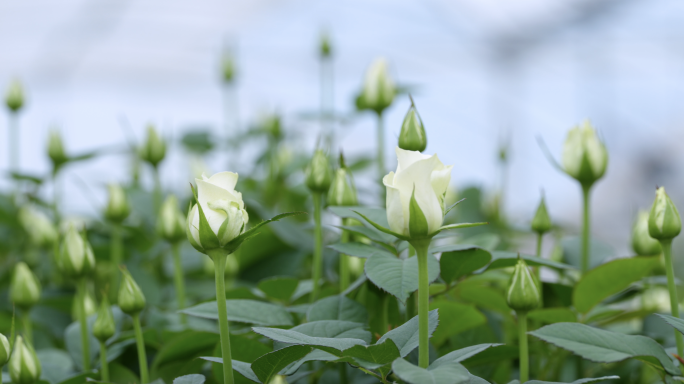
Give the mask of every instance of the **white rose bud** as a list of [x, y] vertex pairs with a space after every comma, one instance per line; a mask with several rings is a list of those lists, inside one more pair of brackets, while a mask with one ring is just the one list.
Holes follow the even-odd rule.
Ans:
[[58, 239], [58, 233], [56, 228], [47, 216], [42, 212], [28, 206], [20, 208], [18, 215], [19, 220], [22, 226], [28, 235], [32, 244], [38, 247], [47, 248], [51, 247]]
[[[224, 246], [244, 232], [249, 218], [242, 199], [242, 194], [234, 189], [238, 179], [238, 174], [230, 172], [221, 172], [207, 178], [204, 174], [201, 179], [196, 179], [197, 185], [198, 203], [191, 208], [188, 217], [188, 237], [192, 245], [197, 249], [204, 252]], [[202, 241], [203, 237], [200, 232], [200, 214], [198, 205], [201, 207], [210, 229], [218, 240], [219, 244], [213, 244], [206, 241]]]
[[387, 191], [386, 200], [387, 218], [392, 231], [405, 236], [413, 238], [425, 237], [438, 231], [442, 225], [445, 207], [444, 203], [446, 191], [450, 182], [452, 166], [446, 166], [438, 159], [437, 155], [428, 156], [416, 151], [407, 151], [397, 147], [396, 152], [398, 159], [398, 164], [396, 172], [391, 172], [382, 179]]
[[393, 79], [389, 76], [386, 59], [381, 58], [375, 60], [368, 69], [366, 73], [363, 89], [358, 101], [358, 106], [362, 109], [370, 109], [380, 113], [385, 109], [390, 106], [396, 93], [396, 89]]
[[584, 185], [590, 186], [604, 175], [607, 166], [608, 158], [608, 154], [604, 145], [599, 139], [594, 129], [587, 120], [582, 125], [571, 129], [564, 145], [562, 160], [564, 168], [566, 173], [577, 180]]

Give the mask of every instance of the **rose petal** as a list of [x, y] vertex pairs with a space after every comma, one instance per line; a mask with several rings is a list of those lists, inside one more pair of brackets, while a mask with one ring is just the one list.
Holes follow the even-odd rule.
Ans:
[[235, 189], [236, 184], [238, 180], [238, 173], [227, 172], [220, 172], [215, 174], [210, 177], [207, 181], [224, 189], [231, 191]]

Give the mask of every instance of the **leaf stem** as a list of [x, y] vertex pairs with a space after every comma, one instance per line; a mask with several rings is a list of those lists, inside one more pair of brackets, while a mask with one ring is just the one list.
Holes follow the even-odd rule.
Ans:
[[425, 240], [411, 242], [417, 252], [418, 262], [418, 273], [419, 277], [418, 300], [419, 332], [419, 366], [422, 368], [427, 368], [429, 364], [429, 332], [428, 317], [429, 295], [428, 268], [428, 248], [430, 243], [430, 239]]
[[218, 319], [220, 334], [221, 347], [223, 363], [224, 384], [234, 384], [231, 352], [229, 327], [227, 314], [225, 288], [225, 279], [224, 274], [227, 257], [227, 255], [222, 249], [218, 249], [209, 253], [209, 256], [213, 259], [215, 266], [215, 275], [216, 295], [218, 310]]
[[100, 349], [101, 377], [100, 376], [101, 381], [105, 382], [109, 382], [110, 381], [109, 376], [109, 372], [107, 358], [107, 351], [105, 342], [100, 342]]
[[139, 313], [137, 313], [132, 315], [135, 334], [138, 355], [139, 363], [140, 374], [141, 384], [147, 384], [149, 380], [147, 361], [146, 353], [145, 348], [145, 344], [142, 331], [140, 322]]
[[78, 281], [77, 285], [78, 315], [78, 320], [80, 324], [82, 351], [83, 364], [82, 362], [83, 372], [90, 372], [90, 352], [89, 348], [90, 344], [89, 340], [87, 319], [85, 306], [86, 290], [86, 281], [85, 277], [81, 277]]
[[117, 223], [112, 223], [111, 232], [110, 255], [111, 262], [113, 265], [113, 272], [111, 276], [111, 281], [110, 297], [114, 303], [116, 303], [119, 286], [120, 273], [118, 271], [119, 266], [122, 262], [122, 251], [123, 253], [121, 225]]
[[591, 185], [586, 184], [582, 184], [583, 200], [583, 221], [582, 238], [581, 271], [583, 275], [589, 270], [590, 264], [590, 193]]
[[312, 276], [313, 288], [310, 299], [312, 303], [315, 301], [319, 293], [319, 282], [321, 277], [322, 261], [322, 237], [321, 214], [322, 194], [315, 191], [312, 195], [313, 199], [315, 228], [314, 229], [314, 250], [312, 268]]
[[[348, 255], [340, 253], [339, 258], [339, 274], [340, 292], [344, 292], [349, 286], [350, 282], [349, 259]], [[347, 243], [349, 240], [349, 232], [343, 229], [341, 235], [341, 243]], [[343, 225], [348, 225], [348, 219], [343, 219]]]
[[[174, 265], [174, 282], [176, 293], [177, 304], [179, 309], [185, 309], [185, 292], [183, 271], [181, 261], [179, 249], [180, 247], [180, 242], [174, 242], [172, 245], [172, 250]], [[187, 324], [187, 319], [184, 313], [180, 313], [181, 324]]]
[[518, 311], [517, 314], [518, 325], [519, 347], [519, 359], [520, 383], [525, 383], [529, 378], [529, 355], [528, 351], [527, 328], [527, 313]]
[[[671, 307], [671, 312], [673, 317], [680, 318], [679, 305], [672, 260], [672, 239], [660, 240], [664, 256], [666, 273]], [[677, 349], [677, 353], [680, 357], [683, 356], [684, 346], [684, 341], [680, 332], [676, 330], [674, 330]], [[680, 367], [684, 374], [684, 367], [680, 366]]]

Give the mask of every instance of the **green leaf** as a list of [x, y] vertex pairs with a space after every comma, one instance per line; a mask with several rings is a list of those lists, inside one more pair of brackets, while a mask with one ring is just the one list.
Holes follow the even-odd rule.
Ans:
[[269, 383], [272, 377], [279, 373], [283, 369], [290, 364], [305, 357], [312, 349], [311, 347], [304, 345], [294, 345], [271, 352], [261, 357], [251, 364], [252, 370], [262, 383]]
[[581, 313], [587, 313], [595, 306], [607, 298], [622, 291], [627, 288], [633, 283], [651, 274], [652, 270], [660, 266], [660, 256], [654, 256], [652, 257], [636, 257], [613, 260], [587, 272], [577, 284], [574, 289], [573, 296], [573, 303], [576, 309]]
[[440, 345], [452, 336], [486, 323], [486, 317], [472, 305], [465, 304], [452, 301], [441, 300], [437, 300], [430, 303], [430, 310], [438, 309], [442, 319], [455, 319], [452, 321], [441, 321], [434, 333], [432, 339], [436, 346]]
[[491, 364], [497, 364], [503, 361], [515, 359], [519, 357], [519, 351], [517, 346], [503, 345], [497, 345], [480, 352], [474, 356], [470, 356], [461, 362], [468, 368]]
[[484, 267], [491, 261], [492, 257], [491, 253], [483, 249], [474, 247], [465, 249], [451, 251], [442, 253], [439, 261], [440, 265], [440, 273], [442, 278], [446, 283], [450, 283], [458, 279]]
[[363, 258], [367, 258], [377, 253], [381, 253], [396, 257], [396, 256], [384, 249], [367, 244], [362, 243], [358, 242], [351, 242], [347, 243], [339, 243], [327, 246], [343, 254]]
[[170, 363], [172, 364], [179, 360], [189, 360], [195, 357], [200, 353], [208, 349], [210, 350], [217, 344], [216, 334], [211, 332], [206, 332], [188, 331], [175, 336], [166, 341], [155, 356], [150, 369], [155, 372], [159, 366]]
[[243, 242], [257, 235], [259, 228], [269, 223], [280, 220], [284, 218], [301, 214], [306, 214], [306, 212], [300, 212], [291, 212], [279, 214], [270, 219], [262, 221], [235, 238], [228, 243], [223, 248], [229, 251], [233, 251], [237, 249]]
[[465, 198], [459, 200], [445, 209], [445, 211], [444, 216], [445, 216], [453, 209], [459, 204], [465, 200], [467, 199]]
[[472, 346], [453, 351], [441, 357], [433, 362], [433, 365], [437, 363], [450, 362], [460, 362], [465, 360], [490, 348], [503, 345], [504, 344], [481, 344]]
[[[511, 267], [517, 263], [518, 253], [514, 252], [500, 251], [493, 251], [492, 254], [493, 258], [491, 264], [485, 269], [489, 270]], [[542, 266], [552, 268], [558, 270], [566, 270], [575, 269], [573, 266], [534, 256], [520, 254], [521, 256], [529, 266]]]
[[[587, 378], [576, 380], [567, 384], [584, 384], [603, 381], [608, 380], [620, 379], [620, 376], [607, 376], [596, 378]], [[550, 382], [546, 381], [534, 380], [529, 380], [524, 384], [563, 384], [565, 383]]]
[[191, 375], [187, 375], [179, 377], [175, 379], [174, 378], [173, 384], [204, 384], [206, 379], [204, 375], [198, 374], [189, 374]]
[[391, 363], [396, 359], [400, 357], [400, 351], [394, 342], [390, 339], [385, 339], [382, 343], [378, 343], [369, 346], [365, 345], [357, 345], [344, 351], [343, 352], [343, 356], [353, 357], [353, 358], [362, 360], [362, 363], [368, 362], [373, 364], [373, 370], [380, 366]]
[[655, 314], [660, 317], [667, 323], [681, 333], [684, 334], [684, 320], [669, 315], [663, 314]]
[[376, 229], [382, 232], [393, 236], [399, 239], [404, 240], [409, 240], [410, 238], [401, 234], [391, 231], [391, 230], [376, 223], [364, 215], [358, 212], [359, 211], [353, 211], [356, 213], [367, 222], [373, 226]]
[[494, 310], [508, 315], [511, 312], [503, 292], [488, 286], [472, 283], [464, 282], [457, 285], [455, 292], [458, 298], [476, 305], [481, 308]]
[[366, 308], [361, 304], [354, 300], [350, 299], [345, 296], [337, 295], [339, 296], [331, 296], [317, 301], [310, 307], [307, 313], [307, 317], [308, 321], [329, 320], [339, 320], [360, 323], [367, 323], [368, 315]]
[[392, 364], [392, 369], [398, 377], [410, 384], [452, 384], [467, 383], [470, 379], [470, 375], [466, 369], [461, 365], [455, 362], [444, 362], [436, 365], [434, 364], [425, 369], [412, 364], [402, 358], [398, 358]]
[[577, 322], [577, 316], [574, 312], [567, 308], [544, 308], [531, 311], [528, 314], [528, 318], [532, 320], [538, 321], [545, 324], [549, 324], [565, 322]]
[[331, 206], [327, 208], [341, 218], [352, 218], [361, 221], [363, 221], [359, 213], [364, 215], [380, 225], [387, 228], [389, 224], [387, 220], [387, 215], [385, 209], [379, 208], [372, 208], [360, 206], [353, 207], [349, 206]]
[[[419, 345], [419, 317], [416, 316], [411, 319], [400, 326], [386, 333], [378, 340], [376, 344], [382, 344], [386, 339], [391, 339], [399, 349], [401, 357], [405, 357]], [[430, 337], [439, 324], [439, 315], [437, 310], [431, 310], [428, 315], [428, 334]]]
[[596, 362], [608, 363], [621, 361], [630, 358], [636, 358], [656, 367], [661, 368], [673, 375], [678, 373], [670, 358], [661, 345], [652, 339], [644, 336], [632, 336], [604, 330], [577, 323], [556, 323], [528, 333], [534, 336], [574, 353], [586, 359]]
[[268, 296], [277, 300], [284, 301], [289, 301], [292, 296], [297, 289], [299, 284], [299, 280], [293, 277], [273, 277], [261, 280], [258, 284], [258, 288]]
[[[58, 383], [61, 384], [82, 384], [88, 382], [93, 382], [100, 379], [99, 374], [92, 372], [82, 373], [68, 378]], [[56, 381], [44, 380], [39, 381], [35, 384], [46, 383], [53, 383]], [[40, 377], [46, 378], [46, 371], [43, 371], [43, 375]], [[43, 366], [42, 367], [43, 370], [50, 369], [49, 367]]]
[[[403, 259], [383, 254], [375, 254], [366, 261], [365, 268], [365, 274], [373, 283], [381, 289], [391, 294], [404, 304], [413, 291], [418, 290], [418, 257], [413, 257]], [[439, 262], [430, 254], [428, 254], [428, 279], [430, 283], [439, 277]]]
[[[261, 382], [251, 368], [251, 364], [244, 362], [236, 360], [232, 360], [232, 366], [234, 371], [236, 371], [248, 379], [261, 384]], [[200, 358], [206, 361], [209, 361], [214, 363], [223, 364], [223, 357], [211, 357], [205, 356]]]
[[370, 332], [364, 329], [364, 324], [355, 322], [334, 320], [323, 320], [319, 321], [313, 321], [295, 326], [291, 330], [302, 333], [306, 335], [314, 337], [337, 338], [349, 338], [360, 339], [367, 343], [371, 343], [371, 336]]
[[72, 358], [68, 352], [61, 350], [50, 348], [48, 349], [42, 349], [37, 351], [36, 354], [42, 366], [42, 378], [52, 383], [56, 383], [61, 382], [73, 375], [74, 365], [72, 361]]
[[278, 342], [296, 345], [309, 345], [341, 357], [341, 351], [351, 348], [355, 345], [366, 345], [365, 341], [359, 339], [345, 338], [335, 338], [313, 337], [296, 331], [273, 328], [254, 327], [253, 331], [261, 335]]
[[439, 228], [436, 232], [431, 235], [433, 235], [445, 230], [457, 229], [468, 228], [490, 224], [487, 222], [478, 222], [476, 223], [459, 223], [446, 225]]
[[[226, 300], [228, 320], [231, 321], [268, 326], [293, 326], [292, 317], [284, 307], [274, 304], [252, 300]], [[182, 313], [197, 317], [218, 320], [218, 312], [217, 303], [214, 301], [200, 304], [180, 311]]]

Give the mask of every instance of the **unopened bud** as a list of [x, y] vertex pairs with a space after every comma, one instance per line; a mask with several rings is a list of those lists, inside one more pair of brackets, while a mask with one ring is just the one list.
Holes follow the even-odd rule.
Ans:
[[66, 235], [62, 243], [58, 259], [57, 264], [61, 271], [71, 278], [79, 278], [91, 272], [95, 266], [95, 260], [92, 248], [86, 238], [84, 234], [79, 233], [72, 224], [67, 231]]
[[33, 384], [39, 380], [41, 375], [41, 365], [31, 344], [21, 336], [17, 336], [14, 346], [14, 349], [9, 362], [9, 371], [12, 383], [19, 384]]
[[327, 193], [332, 182], [333, 174], [328, 158], [322, 150], [316, 150], [306, 171], [306, 185], [312, 192], [323, 193]]
[[40, 300], [41, 292], [41, 287], [37, 278], [24, 262], [20, 262], [15, 266], [10, 287], [10, 299], [17, 307], [27, 310], [36, 304]]
[[[90, 292], [87, 289], [83, 298], [83, 307], [85, 310], [85, 316], [86, 318], [96, 313], [97, 309], [97, 304]], [[76, 295], [72, 303], [71, 313], [72, 319], [76, 320], [80, 319], [81, 303], [79, 302], [80, 298], [80, 295]]]
[[660, 254], [662, 249], [659, 241], [651, 237], [649, 233], [649, 212], [641, 210], [638, 214], [633, 226], [632, 233], [632, 247], [637, 255], [647, 256]]
[[97, 318], [94, 323], [93, 328], [93, 334], [100, 342], [104, 343], [114, 335], [116, 331], [115, 323], [112, 311], [108, 300], [107, 295], [103, 295], [103, 299], [97, 313]]
[[5, 99], [6, 104], [10, 111], [15, 113], [19, 111], [23, 107], [25, 100], [24, 92], [22, 85], [18, 80], [14, 80], [10, 85], [7, 91]]
[[11, 352], [10, 344], [7, 338], [4, 334], [0, 334], [0, 368], [6, 364], [10, 358]]
[[516, 311], [523, 312], [527, 312], [538, 307], [541, 302], [541, 295], [539, 289], [539, 285], [522, 258], [519, 258], [514, 270], [509, 286], [507, 294], [507, 302], [510, 308]]
[[116, 223], [121, 223], [127, 218], [130, 213], [130, 207], [125, 190], [119, 184], [110, 184], [108, 187], [109, 196], [107, 206], [105, 212], [105, 217], [110, 221]]
[[147, 129], [147, 138], [140, 150], [140, 157], [151, 165], [156, 168], [160, 162], [164, 159], [166, 152], [166, 143], [158, 134], [153, 125], [149, 125]]
[[562, 160], [564, 168], [567, 174], [574, 178], [584, 185], [590, 186], [604, 175], [608, 161], [608, 154], [604, 145], [599, 139], [595, 130], [587, 120], [581, 125], [570, 130], [564, 145]]
[[53, 164], [53, 168], [57, 169], [68, 161], [68, 157], [65, 150], [61, 135], [57, 129], [51, 129], [49, 135], [47, 152], [50, 159]]
[[48, 217], [42, 212], [28, 206], [24, 206], [19, 210], [18, 217], [21, 224], [27, 234], [32, 245], [41, 248], [50, 248], [58, 239], [58, 235], [57, 230]]
[[427, 145], [427, 138], [423, 123], [411, 98], [411, 105], [403, 121], [399, 137], [399, 148], [406, 150], [423, 152]]
[[123, 276], [119, 290], [117, 303], [123, 312], [130, 315], [134, 315], [139, 313], [144, 309], [146, 302], [145, 298], [140, 288], [127, 270], [122, 268], [121, 273], [122, 271]]
[[552, 229], [552, 224], [549, 216], [547, 210], [544, 197], [542, 197], [534, 217], [532, 221], [531, 226], [532, 230], [540, 234], [547, 232]]
[[236, 70], [236, 66], [235, 61], [233, 56], [229, 54], [224, 54], [221, 65], [223, 82], [227, 83], [231, 83], [235, 80]]
[[665, 191], [664, 187], [661, 187], [656, 190], [656, 197], [649, 214], [648, 225], [649, 233], [652, 238], [660, 240], [667, 240], [676, 237], [680, 232], [682, 227], [680, 216], [675, 206]]
[[328, 34], [326, 33], [322, 33], [320, 39], [320, 56], [324, 58], [329, 57], [330, 57], [332, 53], [331, 42]]
[[157, 224], [157, 230], [159, 235], [170, 243], [175, 243], [186, 238], [185, 218], [178, 206], [178, 201], [176, 197], [172, 195], [169, 195], [161, 206], [161, 208]]
[[352, 175], [348, 168], [346, 168], [342, 154], [340, 154], [340, 166], [335, 173], [332, 183], [328, 193], [328, 197], [327, 201], [330, 206], [353, 206], [358, 205], [357, 193]]
[[367, 70], [361, 95], [357, 98], [357, 107], [360, 109], [369, 109], [381, 114], [383, 110], [390, 106], [397, 91], [394, 82], [388, 73], [387, 62], [383, 59], [376, 59]]

